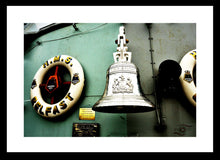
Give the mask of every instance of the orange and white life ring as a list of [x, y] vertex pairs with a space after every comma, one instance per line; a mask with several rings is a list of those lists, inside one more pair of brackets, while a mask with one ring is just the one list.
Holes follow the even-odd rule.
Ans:
[[185, 54], [181, 61], [180, 60], [180, 65], [182, 69], [182, 72], [180, 77], [180, 81], [183, 88], [183, 90], [187, 98], [195, 108], [196, 106], [196, 88], [195, 84], [193, 80], [193, 69], [196, 64], [196, 49], [194, 50], [192, 50]]
[[[31, 98], [31, 102], [34, 109], [40, 115], [47, 118], [53, 118], [63, 114], [73, 107], [73, 105], [77, 102], [81, 95], [84, 85], [84, 74], [83, 69], [78, 61], [74, 58], [70, 56], [66, 55], [60, 55], [51, 58], [42, 65], [37, 72], [34, 77], [30, 91]], [[55, 75], [49, 77], [51, 78], [47, 82], [44, 86], [47, 90], [49, 93], [59, 87], [58, 82], [60, 78], [56, 76], [58, 68], [57, 66], [63, 66], [68, 69], [69, 72], [71, 76], [71, 81], [69, 81], [69, 85], [70, 87], [63, 99], [56, 103], [52, 104], [50, 104], [44, 101], [41, 94], [41, 87], [45, 74], [53, 67], [57, 67], [57, 69]]]

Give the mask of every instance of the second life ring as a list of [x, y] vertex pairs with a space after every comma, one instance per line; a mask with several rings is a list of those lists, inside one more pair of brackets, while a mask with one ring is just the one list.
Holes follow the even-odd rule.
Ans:
[[[63, 114], [73, 107], [73, 105], [77, 102], [81, 95], [84, 85], [84, 74], [83, 69], [78, 61], [74, 58], [70, 56], [66, 55], [60, 55], [51, 58], [42, 65], [34, 76], [30, 91], [31, 97], [31, 102], [34, 109], [38, 114], [44, 117], [49, 118], [53, 118]], [[67, 70], [66, 72], [70, 75], [71, 81], [63, 81], [60, 71], [62, 67]], [[42, 95], [42, 89], [48, 95], [52, 98], [50, 103], [45, 100]], [[59, 99], [53, 98], [60, 94], [61, 91], [64, 95]], [[63, 93], [63, 87], [68, 86], [65, 93]], [[49, 71], [53, 70], [53, 73], [47, 74]], [[45, 78], [46, 74], [47, 76], [46, 81]]]
[[182, 69], [182, 72], [180, 77], [180, 81], [183, 88], [183, 90], [187, 98], [195, 108], [196, 106], [196, 87], [194, 81], [192, 80], [196, 78], [194, 77], [193, 79], [193, 68], [195, 67], [196, 63], [196, 49], [194, 49], [185, 54], [181, 61], [180, 60], [180, 65]]

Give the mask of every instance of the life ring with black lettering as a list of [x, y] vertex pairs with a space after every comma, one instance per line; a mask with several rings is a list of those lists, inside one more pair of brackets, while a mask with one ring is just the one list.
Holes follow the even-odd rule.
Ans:
[[[80, 97], [84, 86], [84, 74], [83, 69], [79, 62], [74, 58], [70, 56], [66, 55], [60, 55], [51, 58], [42, 65], [34, 76], [30, 91], [31, 101], [33, 107], [36, 112], [40, 115], [47, 118], [53, 118], [62, 115], [72, 108], [77, 101]], [[63, 70], [60, 69], [64, 68], [69, 75], [70, 73], [70, 81], [65, 81], [62, 77]], [[42, 94], [42, 93], [46, 93], [46, 95], [50, 97], [50, 102], [47, 102]], [[44, 79], [46, 75], [46, 80]], [[59, 95], [62, 93], [64, 95]], [[52, 73], [50, 73], [52, 69]], [[66, 88], [67, 85], [67, 90]]]
[[196, 106], [196, 86], [193, 79], [193, 68], [195, 67], [196, 63], [196, 49], [194, 49], [185, 54], [183, 58], [181, 59], [180, 63], [181, 69], [182, 67], [182, 72], [180, 76], [180, 81], [184, 92], [187, 98], [195, 108]]

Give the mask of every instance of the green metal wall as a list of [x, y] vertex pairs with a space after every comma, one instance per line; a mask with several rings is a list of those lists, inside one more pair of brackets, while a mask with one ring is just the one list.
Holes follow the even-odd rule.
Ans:
[[[30, 101], [27, 101], [24, 105], [24, 136], [59, 136], [63, 137], [68, 136], [72, 136], [72, 123], [100, 123], [100, 136], [127, 136], [126, 114], [116, 114], [96, 113], [96, 117], [95, 120], [79, 120], [79, 108], [85, 108], [92, 107], [95, 102], [100, 98], [104, 90], [105, 86], [106, 71], [113, 62], [112, 54], [116, 48], [114, 42], [118, 34], [118, 29], [121, 24], [108, 24], [104, 25], [100, 24], [76, 24], [80, 31], [75, 31], [73, 27], [70, 26], [51, 32], [40, 37], [34, 41], [30, 47], [33, 50], [27, 50], [24, 56], [24, 100], [30, 100], [30, 88], [34, 75], [43, 63], [50, 58], [57, 55], [69, 55], [77, 59], [81, 64], [84, 70], [85, 78], [85, 85], [81, 100], [78, 104], [74, 106], [76, 109], [64, 119], [59, 121], [51, 121], [41, 118], [33, 109]], [[36, 41], [43, 41], [57, 39], [71, 35], [82, 31], [83, 34], [76, 35], [65, 39], [48, 42], [44, 42], [39, 46], [32, 48], [36, 45]]]
[[[76, 26], [80, 29], [76, 32], [72, 26], [68, 26], [46, 34], [36, 39], [24, 53], [24, 136], [31, 137], [41, 136], [44, 137], [72, 137], [72, 123], [100, 123], [100, 136], [106, 137], [111, 136], [115, 137], [134, 136], [196, 136], [196, 121], [195, 114], [193, 114], [181, 103], [177, 100], [172, 98], [163, 100], [163, 105], [166, 122], [168, 127], [166, 131], [162, 132], [157, 132], [154, 128], [156, 121], [155, 112], [122, 114], [116, 114], [96, 112], [95, 120], [79, 120], [79, 108], [91, 108], [96, 101], [102, 96], [105, 87], [106, 77], [106, 72], [108, 68], [113, 62], [112, 53], [116, 51], [116, 46], [114, 41], [117, 40], [118, 30], [121, 25], [116, 23], [108, 24], [80, 23]], [[69, 113], [66, 117], [58, 121], [53, 121], [42, 118], [36, 113], [32, 107], [30, 100], [30, 89], [33, 78], [36, 72], [45, 61], [54, 56], [63, 54], [70, 55], [78, 60], [81, 64], [84, 70], [85, 78], [85, 86], [80, 101], [75, 105], [75, 109]], [[160, 63], [166, 59], [172, 59], [179, 62], [184, 54], [192, 49], [196, 48], [196, 24], [158, 24], [152, 24], [153, 47], [155, 51], [155, 68], [156, 72]], [[154, 102], [154, 97], [150, 95], [153, 91], [153, 85], [152, 72], [150, 64], [150, 58], [148, 34], [147, 28], [145, 24], [135, 24], [129, 23], [125, 25], [127, 39], [129, 39], [128, 49], [133, 53], [132, 62], [136, 64], [139, 69], [141, 84], [144, 94]], [[184, 134], [178, 134], [181, 127], [185, 127]], [[37, 46], [37, 41], [43, 42]], [[63, 37], [69, 37], [64, 39], [59, 39]]]

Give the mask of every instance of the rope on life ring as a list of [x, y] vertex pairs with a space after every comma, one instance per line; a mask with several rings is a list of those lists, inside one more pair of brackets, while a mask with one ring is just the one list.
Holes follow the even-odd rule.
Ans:
[[[84, 74], [83, 69], [78, 61], [74, 58], [70, 56], [66, 55], [60, 55], [51, 58], [42, 65], [34, 76], [30, 91], [31, 102], [34, 109], [38, 114], [44, 117], [49, 118], [53, 118], [61, 115], [65, 113], [70, 109], [71, 109], [76, 102], [77, 102], [81, 95], [84, 85]], [[61, 83], [64, 84], [69, 84], [69, 89], [65, 96], [59, 102], [50, 104], [44, 101], [44, 100], [41, 94], [41, 89], [43, 88], [49, 93], [47, 94], [51, 94], [54, 92], [60, 87]], [[62, 66], [68, 69], [69, 72], [71, 76], [71, 81], [67, 82], [62, 82], [60, 77], [58, 75], [58, 66]], [[50, 76], [46, 84], [42, 84], [43, 82], [44, 77], [46, 74], [52, 67], [56, 67], [54, 75]]]
[[180, 81], [183, 88], [183, 90], [187, 98], [195, 108], [196, 106], [196, 88], [195, 84], [193, 80], [193, 68], [195, 67], [196, 63], [196, 49], [194, 49], [185, 54], [181, 61], [180, 60], [180, 65], [182, 69], [182, 72], [180, 77]]

